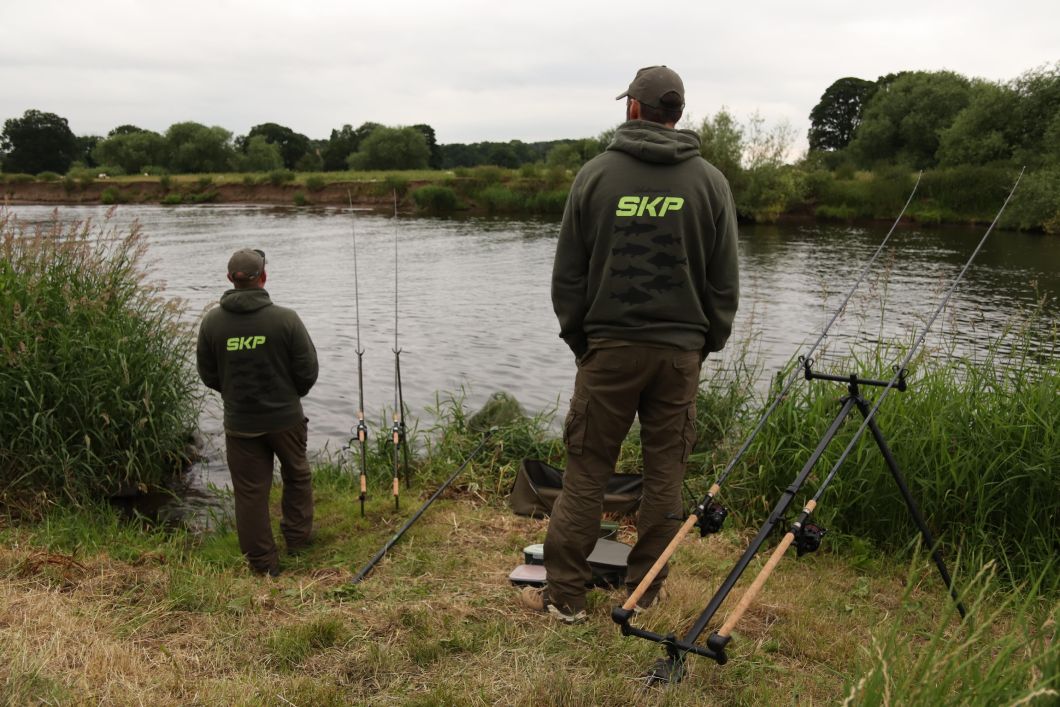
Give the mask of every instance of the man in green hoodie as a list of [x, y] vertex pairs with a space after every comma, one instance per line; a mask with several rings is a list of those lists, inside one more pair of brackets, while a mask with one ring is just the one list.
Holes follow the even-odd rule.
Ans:
[[279, 574], [278, 552], [271, 528], [268, 503], [273, 476], [274, 455], [279, 459], [283, 483], [281, 528], [289, 554], [303, 550], [310, 542], [313, 520], [311, 473], [307, 458], [307, 422], [300, 400], [313, 386], [319, 373], [315, 348], [305, 327], [295, 311], [274, 305], [264, 287], [267, 279], [263, 251], [244, 249], [232, 254], [228, 264], [228, 279], [234, 286], [220, 298], [220, 305], [206, 314], [200, 327], [197, 345], [197, 368], [205, 385], [222, 393], [227, 458], [234, 490], [237, 533], [241, 550], [254, 572], [274, 576]]
[[[523, 591], [523, 604], [571, 624], [584, 618], [586, 586], [592, 577], [587, 558], [598, 539], [606, 480], [613, 473], [620, 448], [636, 416], [640, 418], [645, 488], [637, 520], [638, 541], [628, 556], [627, 587], [632, 593], [678, 530], [683, 513], [681, 491], [686, 462], [696, 439], [696, 395], [703, 358], [725, 346], [738, 303], [737, 224], [734, 202], [726, 177], [701, 157], [698, 134], [674, 128], [684, 110], [683, 80], [665, 65], [642, 68], [619, 99], [626, 98], [626, 119], [605, 152], [588, 162], [575, 177], [564, 213], [552, 275], [552, 299], [562, 336], [576, 357], [578, 372], [563, 435], [568, 455], [563, 490], [554, 506], [544, 546], [547, 587]], [[640, 609], [655, 603], [666, 575], [665, 567], [640, 601]]]

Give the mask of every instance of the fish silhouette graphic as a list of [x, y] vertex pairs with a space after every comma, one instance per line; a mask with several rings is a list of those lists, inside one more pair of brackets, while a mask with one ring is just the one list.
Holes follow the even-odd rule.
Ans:
[[671, 280], [667, 275], [659, 275], [650, 281], [641, 285], [645, 289], [661, 292], [679, 287], [682, 283], [677, 280]]
[[661, 268], [671, 268], [677, 265], [684, 264], [688, 261], [684, 258], [680, 258], [664, 253], [657, 253], [648, 260], [649, 263]]
[[651, 300], [653, 296], [635, 287], [631, 287], [625, 291], [613, 293], [611, 297], [620, 301], [626, 304], [638, 304]]
[[651, 241], [656, 244], [664, 246], [675, 245], [681, 242], [671, 234], [661, 234], [651, 238]]
[[624, 255], [635, 256], [644, 254], [650, 252], [650, 248], [646, 246], [631, 243], [623, 246], [612, 249], [612, 254], [617, 255]]
[[616, 277], [633, 279], [633, 278], [650, 276], [652, 273], [649, 271], [641, 269], [631, 265], [631, 266], [623, 270], [612, 267], [611, 272], [612, 276]]

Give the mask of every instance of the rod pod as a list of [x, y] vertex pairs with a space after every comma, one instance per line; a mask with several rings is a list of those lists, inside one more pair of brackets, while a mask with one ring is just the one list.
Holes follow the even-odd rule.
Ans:
[[482, 439], [452, 475], [441, 485], [421, 508], [390, 538], [369, 562], [350, 580], [350, 584], [356, 584], [362, 581], [380, 560], [384, 557], [386, 553], [419, 518], [427, 509], [469, 464], [498, 428], [492, 426], [484, 435]]
[[[698, 525], [701, 535], [719, 532], [728, 511], [714, 500], [724, 483], [800, 375], [796, 368], [792, 373], [757, 422], [752, 431], [715, 481], [701, 501], [690, 514], [652, 567], [624, 604], [612, 610], [612, 619], [621, 626], [625, 634], [634, 608], [687, 534]], [[921, 171], [901, 211], [845, 296], [843, 300], [808, 351], [799, 358], [810, 358], [819, 347], [882, 252], [901, 221], [917, 190], [923, 175]]]
[[[724, 649], [729, 638], [720, 631], [706, 647], [695, 645], [696, 641], [754, 555], [780, 519], [776, 510], [786, 508], [819, 457], [817, 452], [833, 438], [838, 425], [850, 412], [851, 406], [858, 406], [864, 420], [821, 485], [816, 496], [802, 511], [799, 528], [794, 528], [792, 541], [796, 541], [802, 525], [816, 506], [819, 498], [856, 445], [865, 429], [871, 428], [890, 466], [893, 459], [873, 419], [891, 389], [905, 390], [908, 365], [993, 230], [1012, 197], [1024, 173], [1025, 168], [1020, 172], [999, 211], [924, 328], [889, 381], [871, 381], [849, 376], [850, 394], [844, 399], [843, 408], [794, 484], [785, 491], [769, 519], [714, 596], [695, 624], [681, 641], [674, 634], [662, 635], [629, 626], [630, 613], [619, 607], [612, 611], [613, 620], [621, 624], [623, 635], [635, 635], [662, 643], [667, 650], [668, 658], [657, 662], [656, 666], [646, 677], [647, 686], [659, 682], [677, 682], [683, 675], [683, 662], [686, 654], [691, 653], [714, 659], [721, 665], [728, 661]], [[883, 390], [871, 410], [857, 392], [857, 383], [882, 386]], [[790, 543], [782, 543], [774, 553], [776, 560], [766, 564], [761, 582], [757, 582], [756, 595]], [[891, 468], [918, 525], [923, 520], [907, 492], [894, 464]], [[936, 554], [936, 562], [963, 618], [964, 612], [944, 565]], [[730, 631], [755, 596], [750, 596], [738, 615], [734, 614], [723, 627]], [[920, 527], [929, 546], [935, 546], [925, 525]], [[846, 380], [838, 377], [814, 374], [815, 379]], [[805, 361], [806, 378], [810, 378], [810, 361]]]

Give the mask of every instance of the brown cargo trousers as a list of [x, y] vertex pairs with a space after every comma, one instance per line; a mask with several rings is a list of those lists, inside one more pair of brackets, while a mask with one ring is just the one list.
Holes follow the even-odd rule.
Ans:
[[[613, 473], [621, 445], [636, 415], [640, 418], [643, 461], [643, 497], [637, 517], [638, 540], [628, 556], [627, 585], [632, 591], [647, 573], [681, 525], [683, 512], [681, 492], [686, 463], [695, 441], [695, 404], [702, 359], [699, 350], [684, 350], [626, 342], [594, 341], [579, 362], [571, 404], [565, 423], [564, 438], [568, 455], [562, 490], [554, 506], [544, 546], [548, 601], [566, 613], [584, 610], [586, 587], [592, 578], [587, 559], [598, 539], [607, 478]], [[645, 605], [654, 599], [669, 569], [664, 568], [645, 595]]]
[[289, 551], [299, 549], [309, 543], [313, 522], [313, 503], [311, 471], [307, 458], [307, 419], [289, 428], [253, 437], [226, 436], [226, 454], [234, 491], [236, 526], [240, 549], [253, 571], [263, 573], [278, 569], [278, 554], [270, 523], [269, 497], [273, 479], [274, 455], [279, 459], [281, 479], [283, 483], [281, 503], [282, 516], [280, 527]]

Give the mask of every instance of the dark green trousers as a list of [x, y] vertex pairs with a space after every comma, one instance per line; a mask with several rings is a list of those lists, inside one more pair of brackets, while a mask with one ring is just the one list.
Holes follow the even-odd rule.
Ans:
[[237, 532], [240, 548], [253, 570], [263, 573], [278, 566], [277, 547], [273, 536], [269, 511], [269, 496], [273, 480], [274, 456], [280, 460], [280, 473], [283, 484], [281, 506], [282, 515], [280, 527], [288, 549], [298, 548], [308, 544], [313, 524], [313, 501], [310, 465], [307, 459], [307, 420], [287, 429], [249, 438], [226, 435], [226, 456], [233, 484]]
[[[681, 525], [683, 513], [681, 491], [687, 458], [695, 441], [695, 401], [701, 366], [701, 352], [608, 341], [593, 343], [579, 362], [571, 405], [565, 422], [564, 437], [568, 455], [563, 488], [554, 506], [544, 546], [548, 600], [564, 611], [576, 612], [584, 608], [586, 588], [592, 577], [587, 558], [598, 539], [606, 480], [613, 473], [621, 445], [636, 416], [640, 418], [644, 476], [643, 495], [637, 518], [638, 539], [628, 558], [627, 584], [631, 589], [639, 584]], [[645, 596], [650, 602], [666, 577], [665, 567]]]

